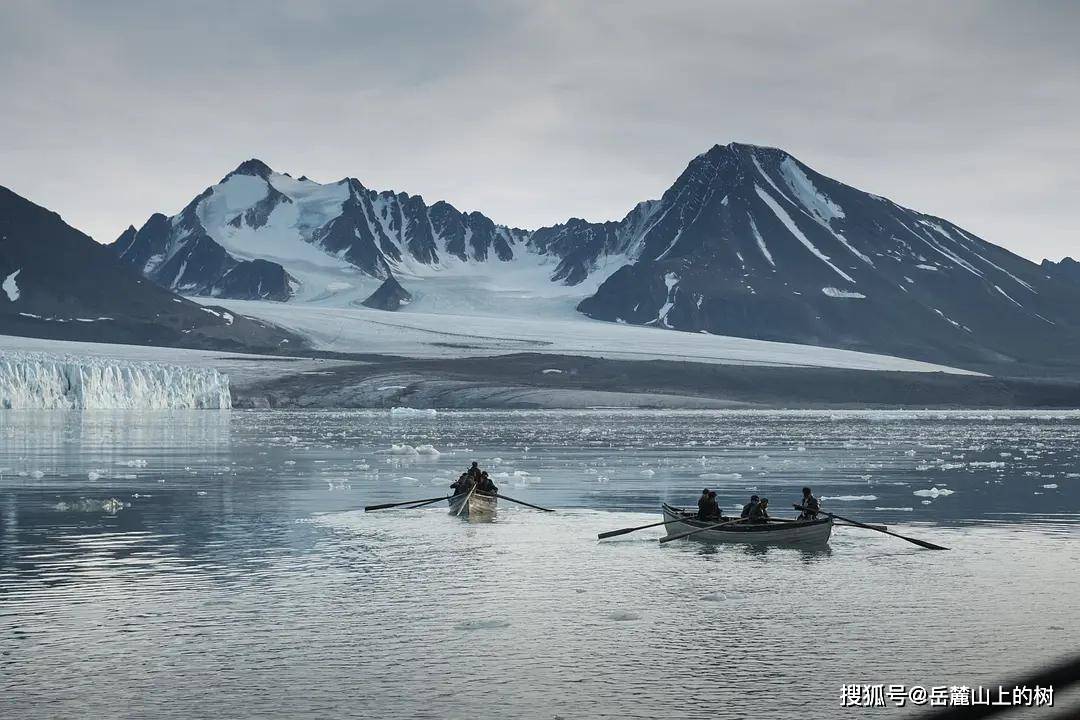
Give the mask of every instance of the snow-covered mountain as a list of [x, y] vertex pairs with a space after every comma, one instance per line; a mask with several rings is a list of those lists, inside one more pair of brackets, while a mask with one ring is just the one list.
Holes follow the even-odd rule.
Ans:
[[268, 324], [182, 298], [145, 280], [122, 263], [108, 250], [62, 221], [61, 217], [0, 186], [0, 333], [21, 336], [75, 340], [246, 350], [277, 350], [300, 344], [303, 340]]
[[368, 189], [351, 177], [328, 185], [275, 172], [256, 159], [244, 163], [173, 216], [154, 215], [138, 230], [130, 227], [112, 246], [119, 256], [162, 285], [186, 294], [238, 299], [267, 299], [345, 308], [360, 306], [411, 312], [532, 316], [559, 303], [595, 319], [678, 330], [868, 350], [930, 360], [979, 364], [1024, 361], [1073, 363], [1080, 355], [1080, 287], [941, 219], [917, 212], [823, 176], [779, 149], [733, 144], [714, 147], [695, 158], [661, 199], [639, 203], [622, 220], [598, 223], [577, 219], [531, 232], [500, 225], [478, 212], [463, 213], [443, 201], [429, 205], [419, 196]]

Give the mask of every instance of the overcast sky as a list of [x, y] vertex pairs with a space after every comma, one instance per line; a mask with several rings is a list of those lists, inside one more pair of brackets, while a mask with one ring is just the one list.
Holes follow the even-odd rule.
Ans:
[[327, 182], [354, 175], [368, 187], [404, 191], [482, 211], [498, 222], [531, 228], [575, 217], [618, 220], [638, 201], [660, 195], [696, 153], [734, 140], [782, 147], [825, 175], [939, 216], [1034, 260], [1080, 254], [1080, 2], [618, 2], [329, 2], [68, 2], [0, 0], [0, 183], [62, 214], [66, 221], [105, 242], [157, 210], [171, 214], [246, 158], [258, 157], [278, 170]]

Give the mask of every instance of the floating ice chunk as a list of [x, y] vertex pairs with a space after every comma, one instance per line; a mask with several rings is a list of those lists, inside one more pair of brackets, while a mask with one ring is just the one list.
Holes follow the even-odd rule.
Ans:
[[742, 473], [704, 473], [698, 475], [699, 479], [708, 480], [737, 480], [742, 478]]
[[418, 455], [417, 449], [411, 445], [405, 444], [392, 444], [388, 452], [392, 455], [403, 456], [414, 456]]
[[205, 496], [207, 495], [207, 491], [200, 490], [196, 492], [197, 497], [198, 496]]
[[139, 467], [139, 468], [147, 466], [147, 461], [143, 459], [133, 459], [131, 460], [119, 461], [115, 464], [128, 467]]
[[102, 476], [100, 472], [95, 470], [92, 470], [87, 473], [87, 478], [91, 481], [95, 481], [101, 478]]
[[44, 477], [45, 473], [40, 470], [35, 470], [30, 473], [30, 477], [36, 479], [40, 479]]
[[436, 457], [442, 453], [433, 446], [429, 444], [425, 444], [416, 446], [415, 450], [418, 455]]
[[842, 495], [838, 496], [824, 496], [819, 499], [823, 500], [840, 501], [844, 502], [855, 501], [874, 500], [879, 499], [874, 495]]
[[857, 292], [847, 291], [832, 287], [822, 287], [822, 293], [830, 297], [837, 298], [860, 299], [865, 299], [867, 295]]
[[647, 468], [640, 471], [643, 476], [651, 476], [655, 475], [655, 471]]
[[405, 407], [393, 407], [390, 412], [392, 416], [411, 417], [433, 417], [437, 416], [437, 410], [429, 408], [424, 409]]
[[564, 371], [560, 369], [550, 368], [542, 370], [542, 374], [562, 374]]
[[933, 487], [929, 489], [914, 490], [913, 495], [923, 497], [935, 498], [947, 496], [954, 494], [954, 491], [946, 488]]
[[111, 514], [115, 514], [124, 508], [125, 504], [121, 501], [115, 498], [109, 498], [103, 502], [101, 506], [104, 511]]
[[7, 275], [2, 284], [2, 289], [6, 294], [9, 301], [14, 302], [18, 300], [20, 296], [20, 292], [16, 280], [21, 270], [21, 268]]
[[1042, 488], [1047, 489], [1056, 489], [1058, 488], [1058, 484], [1054, 483], [1048, 483], [1050, 484], [1046, 484], [1042, 485]]

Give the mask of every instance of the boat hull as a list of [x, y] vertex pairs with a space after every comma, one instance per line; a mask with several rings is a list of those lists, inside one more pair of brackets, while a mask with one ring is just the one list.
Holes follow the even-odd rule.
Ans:
[[464, 493], [450, 497], [448, 501], [450, 507], [449, 514], [471, 520], [488, 520], [494, 517], [497, 507], [497, 497], [473, 492], [472, 494]]
[[[698, 533], [688, 538], [715, 543], [731, 543], [807, 547], [819, 547], [827, 544], [830, 538], [833, 522], [831, 517], [817, 520], [778, 524], [770, 523], [741, 523]], [[679, 509], [665, 504], [661, 508], [666, 523], [665, 528], [668, 535], [676, 535], [716, 524], [717, 521], [701, 521]]]

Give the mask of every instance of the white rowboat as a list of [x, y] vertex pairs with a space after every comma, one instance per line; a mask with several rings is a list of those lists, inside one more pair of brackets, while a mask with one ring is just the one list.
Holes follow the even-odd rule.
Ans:
[[[691, 538], [716, 543], [742, 543], [760, 545], [777, 545], [807, 547], [823, 546], [828, 543], [833, 525], [833, 518], [825, 518], [807, 521], [776, 523], [738, 523], [693, 534]], [[723, 520], [700, 521], [695, 514], [663, 503], [662, 508], [667, 535], [676, 535], [717, 524]]]

